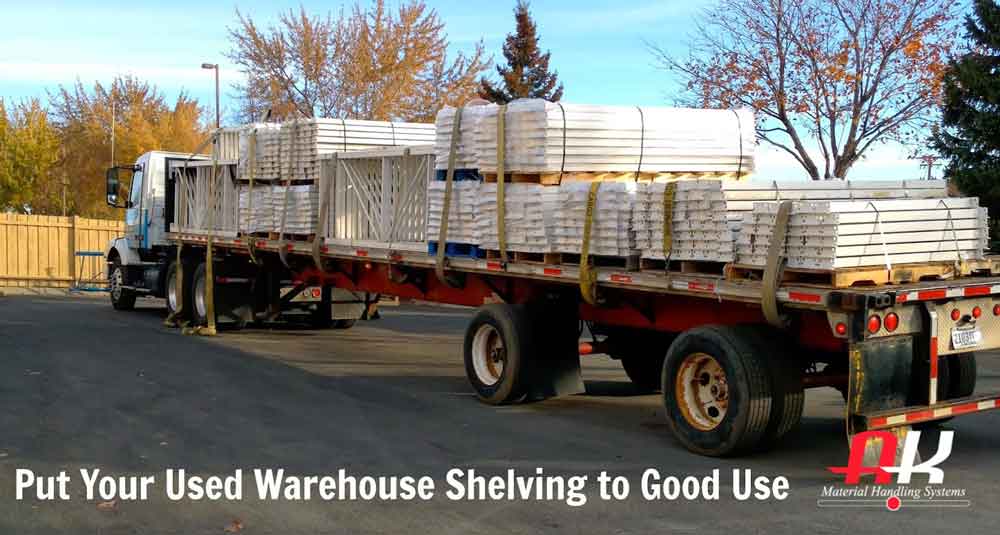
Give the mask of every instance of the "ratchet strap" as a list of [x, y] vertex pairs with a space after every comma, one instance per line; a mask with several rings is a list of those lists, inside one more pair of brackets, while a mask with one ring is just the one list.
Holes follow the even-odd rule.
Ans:
[[279, 255], [280, 259], [285, 266], [290, 268], [287, 256], [286, 237], [285, 233], [287, 218], [287, 208], [290, 195], [292, 178], [298, 170], [298, 151], [294, 149], [298, 135], [298, 118], [292, 121], [292, 133], [291, 133], [293, 152], [289, 174], [285, 181], [285, 186], [282, 211], [279, 229]]
[[596, 305], [596, 287], [597, 277], [590, 264], [589, 255], [593, 218], [596, 207], [597, 197], [601, 182], [597, 181], [591, 183], [587, 200], [580, 260], [579, 275], [579, 285], [583, 300], [590, 305]]
[[669, 262], [672, 250], [672, 245], [673, 209], [677, 186], [675, 182], [670, 182], [666, 184], [663, 196], [662, 203], [663, 220], [662, 225], [662, 248], [665, 260], [665, 270], [669, 271]]
[[458, 141], [461, 131], [461, 122], [464, 108], [460, 105], [456, 110], [451, 134], [450, 147], [445, 182], [445, 189], [437, 245], [435, 273], [439, 280], [452, 287], [457, 286], [445, 274], [446, 259], [445, 255], [450, 206], [457, 154]]
[[497, 118], [497, 189], [496, 193], [497, 211], [497, 222], [498, 244], [501, 261], [505, 266], [508, 260], [506, 243], [505, 220], [506, 216], [505, 203], [505, 131], [506, 103], [498, 107]]
[[[247, 204], [246, 231], [249, 235], [252, 231], [249, 224], [253, 216], [253, 190], [255, 182], [256, 153], [257, 137], [257, 131], [254, 127], [250, 137], [250, 144], [248, 148], [249, 160], [249, 185], [247, 195], [248, 199]], [[249, 255], [254, 264], [259, 265], [260, 261], [257, 259], [255, 249], [255, 241], [251, 238], [247, 240], [247, 244]]]
[[333, 190], [333, 182], [335, 179], [338, 163], [338, 153], [333, 153], [331, 158], [322, 162], [321, 167], [319, 189], [320, 201], [318, 218], [316, 227], [314, 231], [314, 238], [311, 247], [313, 260], [317, 268], [320, 272], [324, 271], [320, 254], [327, 228], [328, 214], [330, 197], [329, 193]]
[[787, 230], [793, 202], [787, 200], [779, 202], [770, 242], [768, 246], [767, 257], [762, 282], [762, 292], [761, 303], [762, 311], [767, 322], [776, 327], [782, 328], [786, 326], [784, 319], [779, 313], [777, 299], [777, 289], [785, 263], [785, 250]]

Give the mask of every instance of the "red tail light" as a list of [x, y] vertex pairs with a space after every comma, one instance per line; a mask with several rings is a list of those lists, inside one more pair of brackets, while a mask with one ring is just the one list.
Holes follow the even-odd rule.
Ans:
[[895, 331], [898, 327], [899, 323], [899, 316], [895, 313], [890, 313], [885, 316], [884, 325], [887, 331], [891, 332]]
[[972, 311], [972, 315], [973, 317], [979, 319], [977, 318], [981, 317], [982, 312], [981, 307], [978, 306], [974, 307]]
[[868, 321], [868, 329], [870, 333], [875, 334], [880, 330], [881, 326], [881, 321], [880, 317], [876, 315], [872, 315]]
[[957, 321], [961, 318], [961, 314], [959, 310], [957, 309], [953, 309], [950, 314], [951, 318], [953, 321]]
[[[835, 330], [837, 334], [842, 336], [847, 334], [847, 327], [845, 323], [841, 322], [840, 322], [835, 325]], [[1000, 305], [997, 305], [997, 308], [1000, 309]]]
[[1000, 305], [994, 305], [993, 310], [993, 314], [996, 316], [1000, 316]]

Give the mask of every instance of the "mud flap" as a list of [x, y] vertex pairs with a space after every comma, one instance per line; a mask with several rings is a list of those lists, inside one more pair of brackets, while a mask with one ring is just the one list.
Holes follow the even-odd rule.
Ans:
[[[908, 335], [852, 343], [849, 352], [850, 367], [846, 415], [847, 443], [852, 446], [855, 435], [866, 430], [864, 414], [907, 406], [911, 381], [913, 357], [913, 338]], [[865, 466], [878, 466], [889, 457], [883, 457], [883, 441], [876, 436], [865, 441], [864, 460]], [[897, 437], [897, 446], [893, 456], [895, 464], [899, 464], [907, 433], [911, 430], [911, 426], [900, 426], [888, 430]]]
[[532, 379], [527, 394], [528, 399], [540, 400], [552, 397], [579, 394], [585, 391], [580, 368], [578, 304], [576, 300], [568, 300], [548, 302], [532, 307], [535, 317], [532, 325], [545, 330], [535, 334], [534, 340], [539, 341], [533, 364]]

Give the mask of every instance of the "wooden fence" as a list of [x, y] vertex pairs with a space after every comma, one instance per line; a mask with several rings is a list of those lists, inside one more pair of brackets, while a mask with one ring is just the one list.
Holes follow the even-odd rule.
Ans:
[[103, 270], [105, 265], [103, 257], [77, 255], [86, 252], [105, 252], [110, 239], [124, 235], [124, 224], [119, 221], [67, 217], [9, 214], [0, 213], [0, 287], [70, 287], [77, 281], [97, 281], [104, 278]]

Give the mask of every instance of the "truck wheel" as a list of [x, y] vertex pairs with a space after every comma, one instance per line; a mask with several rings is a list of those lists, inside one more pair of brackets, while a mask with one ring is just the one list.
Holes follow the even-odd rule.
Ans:
[[977, 379], [977, 371], [976, 356], [974, 352], [946, 357], [948, 361], [950, 377], [949, 399], [961, 398], [972, 396], [975, 390]]
[[676, 438], [690, 451], [709, 456], [723, 456], [734, 455], [752, 450], [763, 441], [768, 430], [772, 405], [772, 393], [767, 358], [745, 329], [723, 326], [704, 326], [682, 333], [671, 346], [667, 354], [663, 372], [663, 398], [668, 423]]
[[133, 310], [136, 300], [136, 294], [134, 290], [125, 288], [126, 281], [125, 274], [125, 270], [118, 258], [114, 258], [111, 273], [109, 279], [109, 292], [112, 304], [114, 309], [124, 311]]
[[206, 266], [205, 262], [200, 262], [192, 277], [191, 291], [191, 295], [190, 299], [192, 303], [191, 312], [192, 319], [195, 325], [207, 325], [206, 272]]
[[191, 316], [191, 287], [192, 275], [190, 268], [184, 270], [182, 285], [183, 295], [178, 295], [177, 280], [176, 276], [177, 266], [176, 261], [171, 263], [167, 270], [165, 282], [165, 298], [168, 314], [174, 315], [180, 306], [181, 314], [185, 318]]
[[771, 410], [767, 429], [760, 445], [762, 449], [774, 446], [800, 423], [803, 414], [805, 397], [803, 383], [804, 370], [802, 364], [788, 346], [780, 342], [782, 337], [780, 332], [767, 326], [747, 326], [735, 328], [744, 331], [756, 347], [756, 353], [765, 356], [770, 372], [772, 399]]
[[355, 324], [357, 320], [351, 319], [340, 319], [338, 320], [334, 320], [332, 324], [332, 329], [344, 330], [352, 328]]
[[481, 307], [467, 328], [464, 343], [464, 361], [467, 375], [479, 398], [484, 402], [495, 405], [514, 403], [524, 400], [530, 375], [527, 368], [530, 351], [534, 346], [531, 325], [525, 305], [492, 304]]

